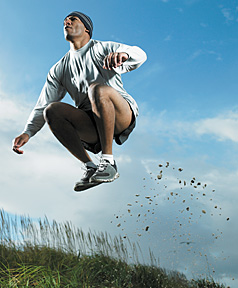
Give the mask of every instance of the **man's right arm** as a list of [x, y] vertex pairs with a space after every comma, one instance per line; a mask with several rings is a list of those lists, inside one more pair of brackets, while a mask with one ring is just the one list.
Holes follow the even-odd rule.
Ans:
[[61, 84], [59, 80], [61, 72], [61, 68], [58, 61], [58, 63], [52, 67], [47, 76], [47, 79], [36, 105], [32, 111], [27, 121], [24, 131], [18, 136], [13, 140], [13, 151], [19, 154], [23, 154], [23, 150], [18, 149], [27, 143], [31, 137], [35, 135], [43, 126], [45, 122], [43, 115], [44, 109], [51, 103], [60, 101], [65, 96], [66, 92], [65, 88]]

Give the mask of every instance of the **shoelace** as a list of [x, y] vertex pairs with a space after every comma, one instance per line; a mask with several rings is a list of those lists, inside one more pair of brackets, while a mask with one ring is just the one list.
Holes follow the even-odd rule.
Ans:
[[101, 159], [98, 167], [98, 171], [100, 171], [100, 172], [104, 171], [109, 163], [104, 159]]

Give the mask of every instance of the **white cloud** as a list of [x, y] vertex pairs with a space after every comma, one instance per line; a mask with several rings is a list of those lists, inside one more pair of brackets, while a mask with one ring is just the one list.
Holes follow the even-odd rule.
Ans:
[[233, 22], [238, 20], [238, 12], [237, 5], [235, 8], [234, 6], [230, 8], [224, 7], [223, 5], [219, 5], [219, 7], [225, 19], [227, 24], [229, 24]]
[[219, 141], [224, 141], [229, 140], [234, 142], [238, 142], [238, 112], [227, 111], [212, 118], [208, 118], [200, 119], [196, 121], [185, 121], [174, 119], [167, 111], [163, 111], [155, 116], [151, 110], [148, 114], [143, 113], [138, 120], [139, 124], [136, 133], [151, 133], [153, 130], [153, 134], [158, 134], [161, 136], [169, 135], [166, 137], [189, 138], [199, 137], [204, 135], [208, 135], [212, 136]]
[[238, 114], [234, 113], [228, 113], [227, 115], [223, 115], [212, 118], [203, 119], [199, 121], [194, 123], [194, 127], [197, 134], [200, 135], [209, 134], [215, 136], [218, 140], [222, 141], [229, 140], [236, 142], [238, 142]]
[[215, 56], [215, 58], [217, 61], [221, 61], [222, 60], [222, 56], [221, 54], [217, 52], [212, 50], [199, 49], [195, 51], [188, 57], [188, 61], [192, 61], [196, 59], [201, 56], [210, 55]]
[[232, 15], [232, 10], [228, 8], [222, 8], [221, 11], [226, 20], [226, 21], [230, 22], [228, 21], [233, 21], [234, 19], [234, 15]]
[[[13, 128], [13, 127], [17, 129], [20, 128], [24, 129], [22, 127], [26, 119], [27, 115], [31, 110], [30, 105], [25, 103], [25, 101], [23, 102], [19, 101], [19, 99], [15, 99], [10, 97], [8, 97], [2, 93], [0, 93], [0, 113], [1, 115], [0, 120], [0, 124], [1, 130], [7, 131], [8, 130]], [[21, 99], [21, 96], [18, 97]]]

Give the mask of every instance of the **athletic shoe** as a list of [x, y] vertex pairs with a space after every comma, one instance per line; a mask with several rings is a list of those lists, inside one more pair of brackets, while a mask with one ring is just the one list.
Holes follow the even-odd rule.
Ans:
[[117, 167], [115, 162], [115, 160], [113, 166], [108, 160], [102, 159], [101, 158], [100, 163], [96, 171], [90, 179], [90, 182], [95, 183], [95, 182], [100, 183], [107, 182], [111, 182], [118, 178], [119, 177], [119, 173], [117, 171]]
[[91, 188], [100, 184], [100, 183], [92, 181], [90, 183], [90, 179], [92, 175], [96, 172], [97, 168], [87, 167], [86, 166], [86, 170], [82, 177], [80, 181], [75, 184], [74, 190], [78, 192], [83, 191], [87, 189]]

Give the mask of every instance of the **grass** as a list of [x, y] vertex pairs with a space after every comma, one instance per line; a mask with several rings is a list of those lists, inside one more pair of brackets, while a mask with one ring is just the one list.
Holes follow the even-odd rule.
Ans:
[[216, 284], [213, 279], [200, 279], [188, 281], [184, 275], [175, 271], [167, 271], [159, 266], [151, 253], [151, 265], [141, 264], [139, 260], [140, 250], [138, 245], [120, 237], [111, 237], [106, 233], [85, 233], [80, 229], [76, 229], [72, 224], [68, 222], [61, 224], [54, 221], [51, 224], [45, 216], [44, 220], [39, 219], [35, 221], [28, 217], [13, 217], [1, 210], [0, 215], [0, 287], [36, 287], [89, 288], [96, 287], [109, 288], [151, 288], [226, 288], [223, 284]]

